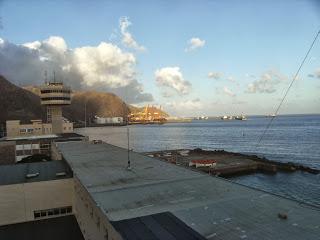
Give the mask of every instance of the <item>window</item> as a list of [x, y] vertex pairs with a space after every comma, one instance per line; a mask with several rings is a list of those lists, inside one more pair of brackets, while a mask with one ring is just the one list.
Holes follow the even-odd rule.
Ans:
[[42, 212], [41, 210], [41, 217], [43, 217], [47, 216], [47, 211], [43, 210]]
[[48, 210], [48, 216], [53, 216], [54, 214], [54, 213], [53, 209], [49, 209], [51, 210]]
[[50, 217], [60, 215], [64, 215], [72, 213], [72, 206], [68, 206], [64, 207], [51, 209], [41, 210], [34, 211], [34, 217], [35, 219], [40, 218]]
[[67, 213], [72, 213], [72, 207], [71, 206], [66, 208], [67, 209]]
[[54, 215], [59, 215], [60, 214], [60, 210], [56, 208], [55, 210], [54, 208]]
[[60, 211], [61, 214], [66, 214], [67, 210], [66, 212], [66, 208], [61, 208]]
[[40, 217], [40, 212], [38, 211], [34, 211], [34, 217], [35, 219]]

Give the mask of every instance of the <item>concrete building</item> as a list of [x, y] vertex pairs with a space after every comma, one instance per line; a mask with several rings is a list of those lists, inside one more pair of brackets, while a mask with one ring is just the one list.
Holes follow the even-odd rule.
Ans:
[[96, 124], [103, 124], [101, 125], [105, 124], [116, 125], [120, 125], [124, 123], [123, 117], [96, 117], [94, 121], [95, 121]]
[[[53, 128], [52, 123], [43, 123], [42, 120], [31, 120], [30, 123], [26, 124], [22, 124], [21, 125], [20, 120], [7, 120], [6, 123], [7, 137], [32, 136], [46, 135], [53, 134]], [[72, 133], [73, 131], [73, 123], [72, 123], [67, 120], [62, 118], [62, 129], [61, 133]]]
[[51, 158], [51, 146], [53, 142], [74, 141], [85, 141], [88, 139], [81, 135], [74, 133], [63, 133], [61, 134], [55, 134], [28, 136], [29, 135], [24, 136], [14, 137], [7, 137], [0, 140], [0, 165], [5, 164], [14, 164], [23, 160], [30, 156], [39, 155], [45, 155]]
[[41, 99], [41, 104], [47, 106], [47, 122], [52, 124], [52, 133], [56, 134], [59, 133], [63, 133], [64, 131], [62, 112], [62, 107], [71, 104], [71, 91], [70, 87], [64, 86], [63, 82], [56, 82], [54, 78], [54, 81], [49, 82], [44, 85], [40, 87]]
[[[154, 159], [131, 151], [130, 156], [132, 169], [127, 171], [127, 150], [107, 144], [91, 144], [87, 142], [71, 143], [58, 143], [57, 147], [63, 157], [70, 166], [74, 174], [75, 214], [85, 239], [104, 239], [108, 232], [109, 239], [147, 239], [202, 239], [198, 237], [187, 237], [197, 233], [207, 239], [294, 239], [317, 239], [320, 234], [320, 221], [319, 208], [272, 194], [236, 184], [232, 182]], [[166, 238], [155, 238], [154, 233], [168, 234]], [[281, 214], [285, 214], [289, 217], [284, 221], [277, 216]], [[175, 231], [188, 232], [187, 236], [177, 235]], [[186, 225], [190, 230], [182, 230], [177, 227]], [[158, 216], [162, 220], [162, 224], [156, 221]], [[166, 216], [167, 211], [172, 215]], [[150, 233], [152, 237], [145, 237]]]
[[73, 203], [74, 189], [73, 185], [72, 172], [68, 166], [64, 161], [50, 161], [52, 162], [31, 163], [1, 166], [0, 171], [0, 239], [6, 240], [25, 239], [40, 240], [44, 239], [49, 240], [68, 240], [73, 239], [82, 240], [83, 237], [78, 225], [74, 216]]

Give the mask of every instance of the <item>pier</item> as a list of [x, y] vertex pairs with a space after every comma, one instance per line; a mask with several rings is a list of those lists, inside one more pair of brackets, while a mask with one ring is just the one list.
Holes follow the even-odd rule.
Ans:
[[160, 151], [149, 152], [143, 153], [150, 157], [154, 157], [177, 165], [189, 167], [191, 161], [200, 160], [212, 160], [216, 162], [215, 167], [204, 167], [196, 168], [200, 171], [223, 177], [231, 177], [239, 175], [244, 175], [259, 172], [270, 174], [274, 174], [278, 172], [286, 172], [303, 171], [315, 174], [319, 174], [320, 170], [297, 164], [290, 162], [280, 162], [274, 161], [254, 155], [250, 155], [219, 150], [209, 151], [198, 148], [196, 149], [184, 149]]

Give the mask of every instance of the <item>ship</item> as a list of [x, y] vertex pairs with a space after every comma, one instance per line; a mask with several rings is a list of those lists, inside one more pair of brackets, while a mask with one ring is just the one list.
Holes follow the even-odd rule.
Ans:
[[246, 116], [242, 115], [238, 116], [237, 117], [236, 115], [235, 120], [247, 120]]

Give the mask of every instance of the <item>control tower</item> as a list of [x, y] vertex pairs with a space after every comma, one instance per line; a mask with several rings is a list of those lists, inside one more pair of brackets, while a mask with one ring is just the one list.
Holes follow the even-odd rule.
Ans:
[[63, 126], [62, 107], [71, 104], [71, 87], [64, 86], [62, 82], [56, 82], [54, 78], [54, 81], [50, 81], [46, 83], [40, 87], [41, 95], [41, 105], [47, 106], [47, 122], [52, 124], [52, 133], [57, 134], [63, 132]]

